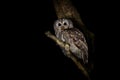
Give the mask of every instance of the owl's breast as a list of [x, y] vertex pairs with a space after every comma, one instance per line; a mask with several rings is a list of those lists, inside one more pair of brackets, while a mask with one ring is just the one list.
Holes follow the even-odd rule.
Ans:
[[60, 40], [64, 42], [65, 42], [64, 36], [64, 32], [62, 31], [60, 32], [56, 32], [56, 37]]
[[64, 30], [66, 31], [62, 31], [61, 37], [62, 41], [67, 43], [70, 44], [71, 43], [72, 45], [73, 39], [72, 41], [71, 34], [70, 35], [69, 30]]

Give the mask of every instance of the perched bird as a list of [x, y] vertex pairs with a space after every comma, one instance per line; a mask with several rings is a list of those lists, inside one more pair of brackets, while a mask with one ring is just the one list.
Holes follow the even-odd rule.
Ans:
[[[69, 49], [71, 53], [79, 59], [82, 59], [84, 63], [88, 63], [88, 48], [87, 43], [83, 34], [80, 30], [74, 27], [72, 21], [69, 19], [59, 19], [55, 21], [54, 24], [54, 28], [56, 37], [60, 40], [68, 44], [69, 44], [70, 48], [69, 46], [70, 49]], [[65, 54], [66, 54], [64, 50], [63, 49], [64, 53]]]

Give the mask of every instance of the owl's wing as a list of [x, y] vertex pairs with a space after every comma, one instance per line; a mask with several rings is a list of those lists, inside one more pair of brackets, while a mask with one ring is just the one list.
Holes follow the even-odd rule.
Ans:
[[[75, 48], [71, 50], [75, 50], [76, 48], [77, 51], [76, 47], [78, 48], [78, 49], [79, 50], [74, 53], [78, 58], [84, 59], [83, 60], [86, 64], [88, 61], [88, 47], [84, 36], [83, 33], [78, 30], [79, 29], [74, 28], [73, 29], [69, 29], [65, 31], [66, 35], [64, 37], [66, 42], [70, 44], [74, 44], [76, 46], [74, 47], [72, 48]], [[68, 40], [66, 40], [67, 37]]]

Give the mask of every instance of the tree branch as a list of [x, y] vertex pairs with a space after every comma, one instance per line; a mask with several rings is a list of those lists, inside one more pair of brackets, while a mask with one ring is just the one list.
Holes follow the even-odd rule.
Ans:
[[48, 31], [48, 32], [45, 33], [47, 36], [48, 37], [50, 38], [58, 44], [58, 45], [66, 50], [67, 56], [68, 57], [71, 59], [72, 59], [73, 62], [77, 65], [78, 69], [80, 69], [83, 74], [89, 79], [87, 80], [91, 80], [90, 79], [88, 72], [86, 70], [78, 60], [73, 56], [69, 50], [69, 48], [66, 49], [66, 47], [70, 47], [68, 46], [70, 45], [63, 42], [58, 39]]

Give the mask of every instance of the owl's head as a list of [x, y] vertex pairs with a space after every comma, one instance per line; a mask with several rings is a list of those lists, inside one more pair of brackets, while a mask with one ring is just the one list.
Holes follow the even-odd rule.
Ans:
[[61, 32], [62, 31], [66, 29], [68, 29], [73, 28], [73, 24], [71, 20], [69, 19], [59, 19], [55, 21], [54, 25], [54, 29]]

